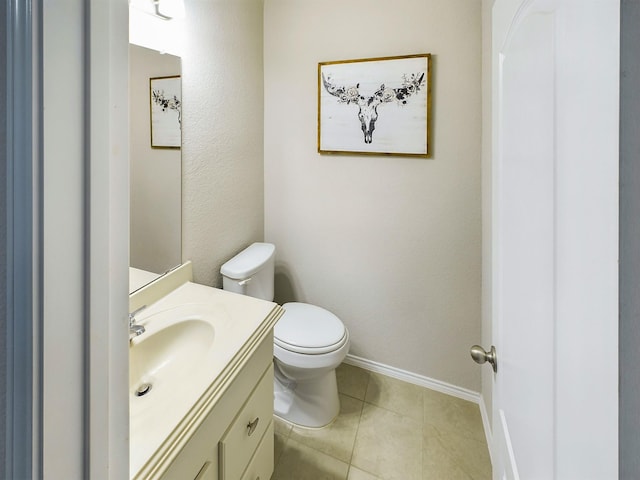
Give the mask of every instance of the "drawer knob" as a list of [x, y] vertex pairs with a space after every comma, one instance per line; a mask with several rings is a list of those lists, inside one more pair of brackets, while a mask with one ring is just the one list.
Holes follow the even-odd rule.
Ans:
[[252, 421], [247, 424], [247, 430], [248, 436], [251, 436], [254, 432], [259, 422], [259, 417], [256, 417], [256, 419]]

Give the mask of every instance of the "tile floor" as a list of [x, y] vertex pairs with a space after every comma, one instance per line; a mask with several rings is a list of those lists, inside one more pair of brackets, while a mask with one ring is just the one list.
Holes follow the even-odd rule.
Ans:
[[294, 427], [276, 418], [275, 453], [275, 468], [272, 480], [491, 480], [491, 467], [479, 409], [476, 404], [342, 363], [337, 370], [341, 407], [340, 415], [330, 426], [317, 430]]

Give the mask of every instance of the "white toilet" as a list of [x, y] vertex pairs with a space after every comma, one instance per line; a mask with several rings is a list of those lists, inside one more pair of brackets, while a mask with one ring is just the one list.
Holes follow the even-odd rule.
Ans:
[[[323, 308], [308, 304], [295, 302], [283, 304], [285, 312], [274, 328], [274, 408], [276, 415], [292, 423], [307, 427], [321, 427], [330, 423], [338, 414], [340, 408], [336, 381], [335, 368], [345, 359], [350, 343], [348, 331], [338, 317]], [[267, 243], [254, 243], [221, 266], [223, 289], [271, 301], [274, 297], [274, 272], [275, 246]]]

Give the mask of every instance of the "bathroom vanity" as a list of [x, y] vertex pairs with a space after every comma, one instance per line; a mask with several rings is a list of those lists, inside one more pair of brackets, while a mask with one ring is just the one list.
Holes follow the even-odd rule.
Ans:
[[146, 305], [135, 317], [135, 323], [144, 327], [145, 332], [130, 341], [130, 473], [132, 479], [269, 480], [273, 470], [273, 327], [284, 311], [274, 303], [191, 283], [189, 266], [166, 278], [161, 278], [130, 297], [130, 312]]

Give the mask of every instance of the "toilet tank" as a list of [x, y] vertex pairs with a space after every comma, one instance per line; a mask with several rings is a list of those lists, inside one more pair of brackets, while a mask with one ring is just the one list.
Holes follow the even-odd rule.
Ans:
[[267, 243], [254, 243], [223, 264], [221, 268], [221, 273], [223, 277], [223, 289], [229, 291], [262, 299], [272, 301], [274, 297], [274, 277], [275, 245]]

